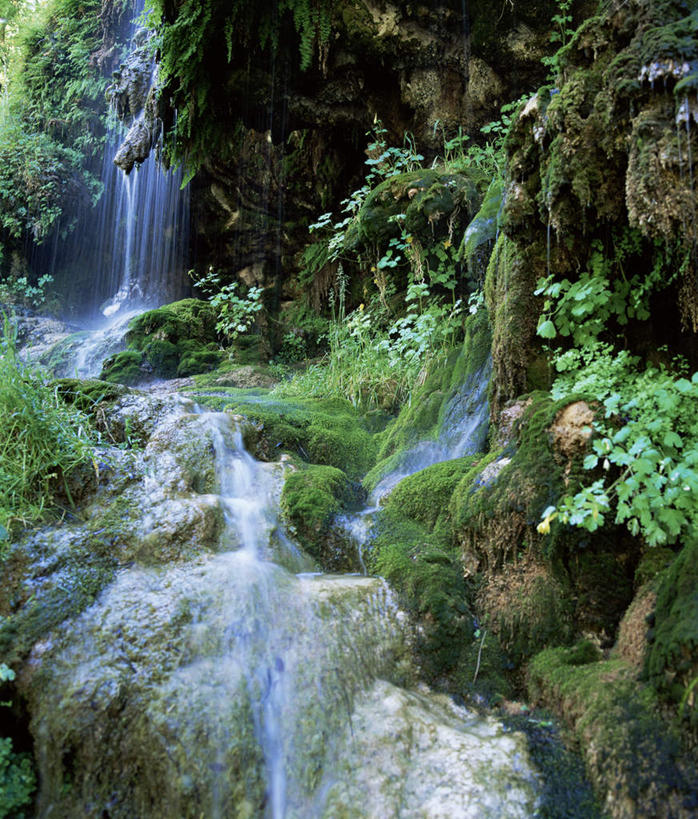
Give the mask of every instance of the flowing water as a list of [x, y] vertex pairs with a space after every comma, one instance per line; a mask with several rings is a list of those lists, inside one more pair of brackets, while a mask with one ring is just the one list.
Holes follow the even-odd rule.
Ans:
[[405, 478], [437, 463], [455, 459], [483, 451], [487, 437], [489, 418], [489, 409], [487, 394], [492, 363], [489, 358], [481, 368], [475, 371], [452, 396], [446, 405], [436, 439], [419, 441], [400, 455], [399, 461], [379, 481], [371, 492], [365, 507], [355, 515], [339, 517], [337, 523], [348, 532], [358, 545], [359, 558], [364, 570], [363, 547], [369, 539], [374, 514], [379, 510], [381, 501]]
[[[240, 432], [225, 413], [192, 414], [183, 404], [169, 420], [169, 430], [185, 429], [184, 437], [191, 439], [196, 428], [212, 445], [219, 490], [205, 502], [218, 504], [223, 521], [218, 550], [160, 568], [125, 567], [92, 607], [60, 629], [32, 657], [37, 704], [33, 724], [42, 783], [40, 816], [149, 817], [413, 817], [525, 817], [534, 814], [539, 781], [528, 760], [525, 740], [489, 718], [482, 718], [417, 684], [418, 671], [412, 663], [410, 623], [381, 579], [297, 572], [303, 555], [280, 533], [275, 499], [278, 494], [278, 465], [260, 465], [243, 449]], [[180, 486], [152, 472], [153, 499], [168, 485]], [[162, 469], [163, 457], [157, 447], [150, 455], [154, 470]]]

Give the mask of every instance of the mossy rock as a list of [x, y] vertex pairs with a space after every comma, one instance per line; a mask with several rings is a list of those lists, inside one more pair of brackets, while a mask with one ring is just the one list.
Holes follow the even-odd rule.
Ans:
[[97, 410], [113, 405], [126, 391], [124, 386], [96, 379], [60, 378], [53, 382], [64, 401], [74, 406], [94, 419]]
[[654, 687], [680, 709], [681, 717], [687, 721], [694, 731], [698, 729], [698, 639], [698, 539], [685, 547], [662, 577], [658, 590], [652, 643], [650, 648], [647, 666], [650, 679]]
[[661, 817], [690, 817], [695, 809], [696, 769], [684, 753], [675, 731], [661, 719], [656, 696], [652, 688], [637, 681], [633, 670], [621, 660], [598, 660], [598, 653], [592, 645], [584, 644], [576, 647], [551, 649], [541, 652], [529, 664], [527, 678], [530, 699], [558, 715], [572, 731], [584, 754], [589, 775], [602, 804], [610, 816]]
[[148, 374], [142, 365], [145, 363], [143, 352], [136, 350], [126, 350], [108, 358], [103, 362], [100, 379], [106, 381], [124, 385], [132, 385], [140, 383]]
[[287, 519], [299, 537], [301, 544], [308, 553], [325, 571], [332, 572], [360, 571], [361, 567], [356, 548], [350, 537], [344, 535], [333, 525], [337, 516], [351, 507], [357, 508], [359, 503], [359, 493], [357, 485], [350, 482], [344, 472], [334, 467], [313, 465], [304, 467], [288, 475], [284, 484], [281, 499], [281, 505]]
[[185, 377], [215, 368], [222, 360], [223, 353], [217, 349], [216, 311], [209, 303], [195, 299], [186, 299], [144, 313], [131, 320], [126, 337], [127, 349], [106, 360], [103, 365], [101, 377], [108, 381], [125, 384], [135, 384], [152, 377], [163, 378]]
[[367, 197], [358, 214], [355, 223], [348, 229], [346, 245], [349, 249], [385, 244], [389, 238], [400, 235], [400, 228], [395, 218], [403, 215], [405, 228], [427, 246], [451, 236], [454, 229], [458, 232], [464, 228], [470, 214], [477, 210], [485, 184], [483, 175], [476, 168], [467, 172], [453, 173], [437, 169], [421, 169], [391, 176], [376, 186]]
[[129, 324], [127, 339], [128, 344], [135, 343], [138, 347], [140, 341], [150, 336], [176, 344], [185, 340], [195, 341], [203, 345], [217, 340], [216, 326], [217, 318], [216, 310], [209, 302], [193, 298], [189, 298], [145, 312], [134, 318]]
[[374, 522], [371, 541], [367, 551], [369, 570], [386, 578], [396, 590], [419, 624], [416, 647], [427, 679], [445, 684], [464, 660], [474, 633], [472, 616], [469, 609], [467, 587], [456, 555], [442, 536], [432, 533], [423, 525], [386, 510], [378, 513]]
[[257, 428], [256, 436], [247, 435], [246, 443], [254, 456], [266, 461], [275, 460], [281, 452], [286, 451], [309, 463], [333, 466], [344, 471], [350, 480], [359, 480], [374, 463], [377, 444], [364, 419], [349, 402], [341, 399], [278, 399], [266, 390], [210, 389], [200, 393], [191, 393], [194, 399], [216, 409], [225, 409], [248, 418]]
[[441, 517], [441, 526], [447, 526], [447, 522], [442, 519], [447, 515], [449, 502], [454, 489], [464, 475], [480, 460], [478, 456], [445, 461], [431, 466], [403, 479], [390, 494], [385, 502], [385, 509], [392, 514], [413, 520], [424, 525], [432, 531]]
[[569, 643], [575, 635], [574, 620], [575, 607], [569, 585], [554, 575], [546, 561], [527, 554], [521, 560], [502, 566], [496, 574], [483, 577], [475, 597], [478, 614], [494, 634], [509, 660], [510, 668], [519, 667], [533, 655], [545, 648]]

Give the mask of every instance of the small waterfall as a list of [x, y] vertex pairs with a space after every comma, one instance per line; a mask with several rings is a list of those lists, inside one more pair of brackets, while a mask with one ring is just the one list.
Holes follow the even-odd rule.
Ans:
[[449, 400], [445, 408], [437, 439], [419, 441], [401, 454], [398, 464], [380, 479], [370, 494], [366, 507], [354, 515], [340, 517], [337, 522], [358, 544], [359, 558], [363, 567], [363, 547], [369, 539], [374, 514], [379, 510], [381, 499], [388, 495], [403, 479], [434, 464], [455, 459], [482, 451], [487, 439], [489, 416], [489, 407], [487, 396], [492, 363], [490, 358], [470, 376]]

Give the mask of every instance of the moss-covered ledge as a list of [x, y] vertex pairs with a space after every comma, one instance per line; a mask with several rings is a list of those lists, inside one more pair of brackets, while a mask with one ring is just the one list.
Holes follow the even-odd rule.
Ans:
[[629, 817], [653, 819], [681, 819], [695, 816], [698, 805], [695, 768], [684, 758], [677, 732], [661, 718], [658, 699], [653, 689], [635, 678], [635, 670], [622, 659], [601, 660], [596, 647], [586, 641], [573, 647], [548, 649], [535, 656], [528, 666], [527, 682], [530, 701], [551, 710], [567, 725], [584, 755], [589, 776], [609, 816], [618, 819]]

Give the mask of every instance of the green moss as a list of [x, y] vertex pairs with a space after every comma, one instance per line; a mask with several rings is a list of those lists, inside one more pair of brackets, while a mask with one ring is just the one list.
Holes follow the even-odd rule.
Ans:
[[108, 358], [103, 363], [100, 378], [102, 380], [119, 384], [130, 385], [139, 383], [146, 376], [141, 366], [144, 358], [142, 352], [135, 350], [126, 350]]
[[226, 408], [231, 411], [245, 416], [257, 426], [258, 433], [254, 441], [249, 441], [254, 455], [263, 460], [274, 460], [281, 451], [288, 451], [308, 462], [336, 467], [343, 470], [351, 480], [359, 480], [375, 461], [377, 445], [363, 418], [348, 401], [337, 399], [281, 399], [270, 396], [266, 390], [222, 390], [191, 394], [199, 401], [217, 409]]
[[485, 285], [485, 297], [492, 327], [492, 348], [493, 370], [491, 382], [490, 399], [492, 416], [496, 418], [506, 402], [515, 398], [527, 390], [529, 376], [534, 381], [539, 380], [529, 369], [538, 349], [536, 332], [539, 310], [539, 300], [533, 295], [537, 278], [545, 274], [545, 249], [529, 242], [524, 252], [502, 232], [501, 233], [491, 256], [487, 271]]
[[608, 805], [632, 804], [633, 815], [653, 816], [670, 815], [691, 791], [693, 774], [683, 768], [681, 749], [675, 733], [660, 719], [657, 699], [652, 689], [635, 680], [631, 669], [622, 660], [592, 661], [596, 653], [586, 645], [570, 649], [550, 649], [542, 652], [531, 661], [528, 671], [528, 686], [531, 699], [549, 708], [568, 724], [584, 752], [590, 777], [601, 800]]
[[[534, 394], [521, 422], [517, 451], [510, 453], [509, 462], [502, 460], [506, 452], [494, 452], [480, 465], [464, 476], [455, 490], [450, 503], [450, 510], [457, 536], [464, 547], [479, 554], [488, 568], [493, 569], [515, 556], [524, 543], [541, 542], [535, 531], [543, 510], [550, 505], [554, 505], [564, 489], [563, 467], [554, 456], [549, 429], [556, 414], [570, 399], [555, 402], [545, 393]], [[497, 472], [483, 473], [483, 467], [499, 459], [503, 467]], [[554, 530], [545, 545], [550, 552], [554, 549], [560, 530]]]
[[682, 704], [682, 715], [694, 729], [698, 728], [698, 684], [694, 684], [698, 676], [698, 540], [685, 546], [663, 577], [659, 586], [656, 605], [654, 635], [648, 658], [648, 671], [651, 682], [657, 691], [677, 705]]
[[186, 299], [144, 313], [134, 318], [130, 323], [126, 337], [127, 349], [104, 362], [101, 377], [107, 381], [125, 384], [135, 384], [150, 376], [165, 378], [182, 377], [212, 369], [220, 363], [222, 355], [217, 349], [216, 311], [208, 302], [192, 299]]
[[305, 550], [327, 571], [354, 571], [360, 568], [355, 547], [347, 538], [343, 538], [334, 530], [332, 525], [336, 516], [349, 507], [358, 505], [357, 488], [340, 469], [329, 466], [308, 466], [288, 475], [284, 484], [281, 499], [282, 508], [288, 520], [296, 531]]
[[467, 602], [467, 591], [458, 560], [448, 542], [419, 523], [385, 510], [377, 515], [373, 530], [373, 539], [367, 556], [370, 571], [385, 577], [397, 591], [404, 603], [420, 623], [417, 638], [417, 649], [421, 655], [423, 668], [428, 679], [441, 679], [446, 674], [453, 674], [463, 660], [472, 640], [473, 625]]
[[98, 594], [113, 578], [118, 562], [108, 537], [97, 535], [87, 543], [60, 548], [60, 538], [56, 548], [49, 538], [42, 542], [15, 545], [4, 566], [5, 578], [0, 593], [0, 661], [12, 666], [22, 662], [36, 643], [67, 618], [77, 615], [94, 602]]
[[64, 400], [94, 418], [95, 413], [98, 407], [103, 408], [114, 403], [126, 393], [126, 389], [122, 386], [95, 379], [61, 378], [53, 382]]
[[462, 458], [436, 464], [420, 471], [402, 480], [387, 498], [385, 509], [392, 514], [413, 520], [433, 530], [439, 519], [447, 513], [449, 501], [455, 487], [480, 459], [479, 456]]

